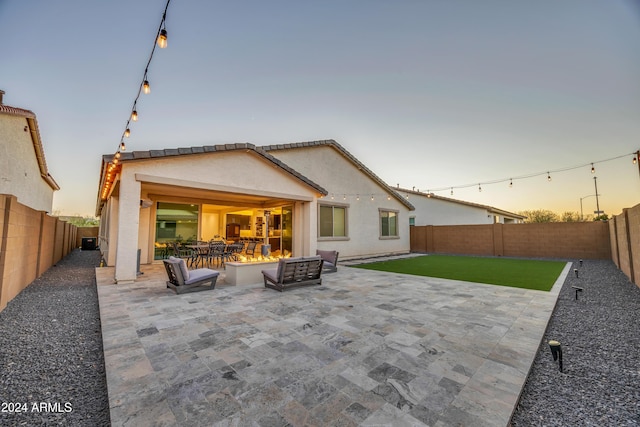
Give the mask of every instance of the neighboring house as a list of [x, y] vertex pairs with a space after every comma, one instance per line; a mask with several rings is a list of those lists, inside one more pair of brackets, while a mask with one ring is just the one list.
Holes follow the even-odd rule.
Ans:
[[413, 206], [333, 140], [259, 147], [249, 144], [235, 144], [121, 153], [119, 158], [109, 155], [103, 156], [96, 214], [100, 219], [100, 247], [107, 265], [115, 267], [115, 278], [118, 283], [132, 281], [136, 279], [138, 250], [141, 263], [146, 264], [162, 256], [157, 249], [172, 241], [208, 240], [220, 236], [230, 240], [253, 239], [269, 244], [274, 254], [301, 256], [315, 255], [315, 249], [332, 249], [340, 251], [340, 259], [409, 252], [409, 213]]
[[410, 216], [410, 225], [422, 226], [427, 225], [457, 225], [507, 223], [521, 223], [527, 217], [489, 206], [440, 196], [434, 194], [400, 188], [395, 189], [402, 197], [411, 202], [415, 209]]
[[61, 189], [48, 172], [42, 143], [35, 114], [31, 111], [2, 104], [4, 92], [0, 90], [0, 194], [7, 194], [15, 196], [20, 203], [36, 210], [48, 212], [52, 212], [53, 192]]

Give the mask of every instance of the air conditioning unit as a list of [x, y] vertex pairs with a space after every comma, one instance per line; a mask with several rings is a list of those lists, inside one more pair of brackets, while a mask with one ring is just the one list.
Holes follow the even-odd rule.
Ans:
[[143, 208], [148, 208], [152, 206], [154, 202], [150, 199], [141, 199], [140, 202], [140, 207]]

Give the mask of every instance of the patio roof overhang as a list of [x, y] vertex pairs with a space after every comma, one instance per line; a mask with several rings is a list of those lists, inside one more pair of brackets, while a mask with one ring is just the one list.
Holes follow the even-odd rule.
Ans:
[[297, 201], [313, 201], [313, 196], [294, 195], [271, 191], [254, 191], [243, 188], [185, 180], [179, 180], [141, 174], [136, 174], [136, 179], [142, 183], [142, 191], [152, 200], [166, 200], [189, 203], [239, 207], [259, 209], [271, 208], [285, 205]]
[[[317, 197], [328, 195], [327, 191], [320, 185], [312, 181], [278, 159], [251, 144], [233, 144], [161, 150], [139, 151], [128, 153], [121, 153], [118, 159], [108, 155], [103, 155], [99, 190], [96, 208], [96, 217], [101, 216], [102, 209], [109, 198], [113, 195], [117, 195], [119, 188], [119, 176], [122, 171], [123, 164], [152, 161], [156, 159], [204, 155], [215, 153], [243, 152], [252, 154], [275, 167], [310, 189]], [[280, 198], [287, 201], [296, 200], [306, 200], [297, 196], [292, 199], [290, 195], [284, 195], [276, 192], [264, 191], [254, 191], [244, 188], [237, 188], [225, 186], [217, 186], [189, 181], [170, 179], [160, 183], [161, 178], [155, 176], [155, 180], [147, 181], [143, 179], [137, 179], [142, 182], [153, 183], [182, 188], [177, 193], [196, 189], [221, 193], [222, 200], [230, 202], [235, 197], [256, 204], [265, 204], [277, 205], [276, 201]]]

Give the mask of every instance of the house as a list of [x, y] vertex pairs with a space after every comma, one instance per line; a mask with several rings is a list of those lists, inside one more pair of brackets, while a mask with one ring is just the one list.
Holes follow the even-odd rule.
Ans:
[[0, 90], [0, 194], [9, 194], [15, 196], [18, 202], [35, 210], [52, 212], [53, 194], [60, 188], [48, 171], [41, 139], [35, 114], [31, 111], [6, 105], [3, 102], [4, 91]]
[[432, 193], [426, 193], [414, 190], [410, 190], [399, 187], [395, 189], [402, 197], [411, 202], [415, 209], [411, 214], [409, 220], [411, 225], [421, 226], [430, 225], [459, 225], [505, 223], [522, 223], [526, 217], [490, 206], [439, 196]]
[[220, 237], [230, 240], [255, 240], [270, 247], [272, 253], [280, 255], [307, 256], [315, 254], [316, 249], [339, 250], [341, 259], [409, 252], [409, 213], [414, 207], [335, 141], [328, 140], [258, 147], [246, 143], [161, 150], [126, 152], [103, 156], [96, 215], [101, 218], [99, 245], [108, 266], [115, 266], [115, 278], [118, 283], [135, 281], [138, 261], [144, 265], [162, 257], [161, 248], [172, 241], [205, 241]]

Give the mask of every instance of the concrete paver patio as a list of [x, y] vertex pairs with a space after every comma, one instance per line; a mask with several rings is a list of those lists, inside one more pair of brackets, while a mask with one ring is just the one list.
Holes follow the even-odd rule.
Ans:
[[497, 286], [363, 270], [341, 266], [337, 273], [323, 275], [323, 284], [279, 292], [264, 288], [262, 284], [234, 286], [219, 283], [214, 290], [178, 296], [165, 287], [166, 274], [160, 264], [145, 266], [136, 284], [113, 285], [113, 268], [96, 268], [111, 417], [113, 425], [334, 426], [507, 426], [550, 317], [560, 289], [569, 269], [568, 264], [550, 293]]

